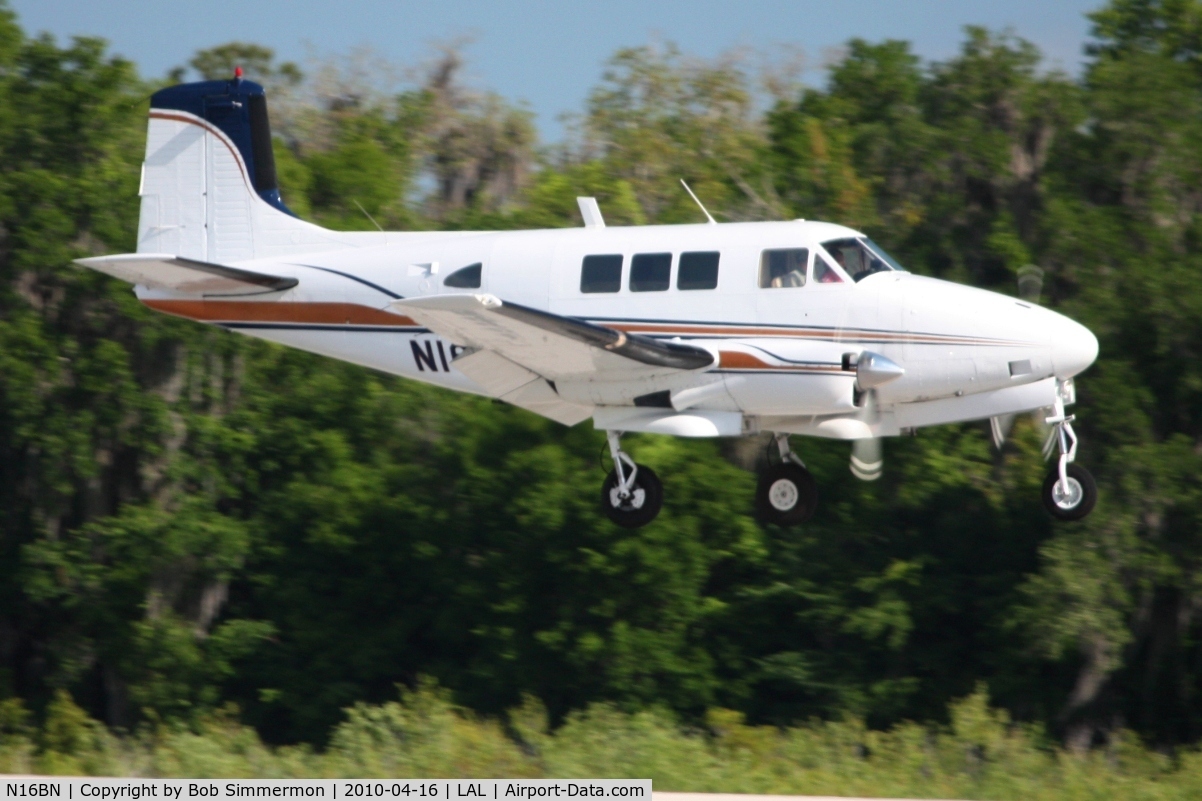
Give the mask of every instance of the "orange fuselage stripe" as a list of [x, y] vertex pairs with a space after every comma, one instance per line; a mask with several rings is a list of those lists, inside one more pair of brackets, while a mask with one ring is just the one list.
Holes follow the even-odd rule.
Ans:
[[812, 364], [780, 365], [771, 364], [752, 354], [740, 351], [719, 351], [719, 369], [726, 369], [779, 370], [783, 371], [843, 373], [841, 366], [816, 363]]

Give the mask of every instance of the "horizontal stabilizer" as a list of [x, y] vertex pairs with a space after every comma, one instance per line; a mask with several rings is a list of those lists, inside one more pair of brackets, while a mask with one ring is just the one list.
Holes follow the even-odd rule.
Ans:
[[553, 380], [566, 378], [612, 380], [706, 368], [714, 363], [714, 355], [702, 348], [635, 335], [507, 302], [486, 294], [454, 294], [399, 300], [390, 305], [394, 311], [411, 317], [440, 335], [467, 347], [497, 352], [509, 360], [545, 378]]
[[76, 263], [131, 283], [149, 287], [205, 296], [231, 296], [260, 294], [287, 290], [299, 284], [296, 278], [277, 276], [165, 254], [137, 253], [77, 259]]

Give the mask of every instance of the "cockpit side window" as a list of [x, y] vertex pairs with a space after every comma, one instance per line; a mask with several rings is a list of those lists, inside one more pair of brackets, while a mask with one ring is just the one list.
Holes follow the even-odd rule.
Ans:
[[804, 248], [766, 250], [762, 252], [759, 282], [760, 288], [784, 288], [805, 286], [809, 250]]
[[824, 284], [829, 283], [842, 283], [843, 279], [838, 272], [820, 253], [815, 253], [813, 274], [815, 282]]
[[903, 268], [882, 249], [870, 240], [858, 238], [845, 238], [824, 242], [823, 246], [826, 250], [852, 279], [857, 282], [874, 273], [886, 271], [902, 271]]
[[907, 272], [907, 270], [894, 258], [877, 243], [870, 239], [863, 240], [867, 247], [887, 263], [894, 271]]
[[476, 263], [471, 265], [461, 268], [446, 276], [443, 282], [444, 286], [458, 288], [479, 288], [481, 285], [482, 263]]

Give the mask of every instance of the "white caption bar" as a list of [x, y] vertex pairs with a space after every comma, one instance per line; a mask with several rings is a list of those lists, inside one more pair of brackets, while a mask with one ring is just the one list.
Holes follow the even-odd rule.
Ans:
[[145, 799], [166, 799], [170, 801], [197, 801], [201, 799], [352, 799], [400, 799], [404, 801], [525, 801], [537, 799], [611, 798], [652, 800], [652, 780], [606, 779], [584, 780], [548, 779], [478, 780], [414, 779], [397, 780], [315, 779], [165, 779], [23, 777], [19, 780], [3, 780], [4, 798], [63, 799], [67, 801], [141, 801]]

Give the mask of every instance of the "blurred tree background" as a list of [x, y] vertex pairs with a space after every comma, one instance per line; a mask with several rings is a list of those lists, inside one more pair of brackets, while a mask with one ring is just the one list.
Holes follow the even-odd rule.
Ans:
[[576, 195], [596, 195], [610, 224], [696, 222], [701, 216], [677, 183], [685, 177], [720, 220], [826, 219], [858, 227], [885, 244], [913, 271], [1013, 293], [1018, 269], [1033, 262], [1046, 271], [1043, 302], [1092, 327], [1101, 341], [1100, 361], [1079, 381], [1082, 456], [1103, 489], [1098, 510], [1084, 523], [1056, 525], [1039, 508], [1040, 433], [1024, 420], [999, 454], [981, 424], [932, 429], [888, 444], [886, 477], [871, 485], [850, 478], [845, 443], [807, 441], [801, 446], [825, 493], [816, 521], [796, 531], [759, 527], [749, 508], [759, 444], [634, 438], [630, 448], [668, 480], [667, 506], [657, 522], [636, 532], [615, 528], [596, 509], [601, 436], [586, 424], [569, 430], [527, 413], [148, 312], [124, 284], [70, 265], [80, 255], [132, 251], [148, 94], [158, 87], [93, 39], [30, 38], [7, 9], [0, 16], [0, 694], [42, 713], [67, 691], [93, 716], [117, 728], [158, 721], [195, 722], [231, 701], [267, 741], [324, 743], [348, 706], [386, 700], [430, 675], [470, 709], [494, 714], [538, 698], [556, 724], [599, 700], [630, 712], [656, 708], [700, 724], [718, 706], [770, 725], [857, 715], [873, 726], [946, 719], [950, 702], [982, 687], [1017, 720], [1037, 722], [1079, 751], [1129, 728], [1158, 746], [1202, 739], [1202, 1], [1114, 0], [1095, 14], [1087, 68], [1076, 78], [1045, 68], [1035, 47], [1010, 34], [969, 28], [958, 56], [924, 64], [903, 41], [850, 41], [822, 89], [761, 82], [744, 57], [698, 60], [667, 46], [632, 47], [615, 54], [564, 144], [540, 145], [528, 110], [462, 83], [459, 49], [447, 46], [403, 89], [392, 88], [365, 54], [299, 68], [258, 45], [235, 42], [197, 54], [169, 80], [227, 75], [235, 63], [269, 87], [284, 200], [306, 219], [340, 228], [474, 228], [579, 226]]

